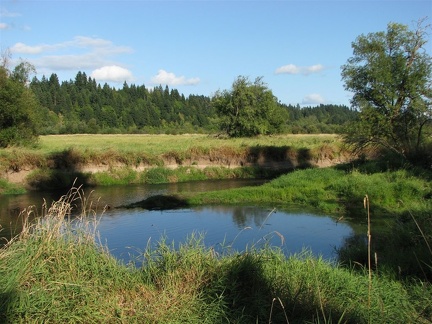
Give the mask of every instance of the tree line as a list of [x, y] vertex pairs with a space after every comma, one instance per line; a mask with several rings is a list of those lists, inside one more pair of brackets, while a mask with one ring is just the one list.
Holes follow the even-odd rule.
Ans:
[[[186, 97], [177, 90], [161, 85], [149, 89], [143, 85], [128, 84], [125, 82], [121, 88], [117, 89], [106, 84], [102, 85], [97, 83], [95, 79], [87, 76], [85, 72], [79, 71], [74, 80], [60, 82], [57, 75], [53, 73], [49, 78], [43, 76], [40, 80], [36, 77], [31, 81], [30, 86], [40, 105], [39, 109], [41, 117], [40, 134], [101, 133], [215, 133], [220, 131], [221, 118], [216, 109], [212, 98], [202, 95], [190, 95]], [[282, 125], [279, 125], [278, 132], [307, 133], [341, 133], [344, 125], [356, 117], [357, 112], [343, 105], [321, 105], [317, 107], [303, 107], [290, 105], [278, 104], [278, 108], [286, 112]]]
[[106, 84], [102, 86], [84, 72], [79, 71], [74, 80], [60, 82], [56, 74], [52, 74], [49, 78], [43, 77], [39, 81], [35, 76], [30, 84], [30, 88], [34, 93], [40, 104], [41, 113], [44, 117], [41, 127], [41, 134], [98, 133], [148, 133], [165, 131], [170, 132], [194, 132], [211, 131], [214, 126], [215, 113], [210, 104], [210, 98], [199, 95], [190, 95], [186, 97], [175, 89], [159, 86], [149, 89], [142, 85], [124, 83], [122, 88], [117, 89]]

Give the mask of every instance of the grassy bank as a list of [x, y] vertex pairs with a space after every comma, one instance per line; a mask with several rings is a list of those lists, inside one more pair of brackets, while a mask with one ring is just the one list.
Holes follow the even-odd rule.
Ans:
[[[403, 283], [374, 272], [370, 280], [367, 273], [355, 271], [330, 264], [307, 253], [287, 258], [278, 250], [268, 247], [261, 250], [248, 250], [241, 253], [227, 252], [219, 256], [211, 249], [205, 248], [200, 236], [194, 235], [177, 250], [169, 242], [161, 241], [154, 245], [149, 245], [142, 256], [143, 266], [139, 268], [123, 265], [110, 256], [104, 248], [94, 243], [97, 238], [94, 220], [97, 216], [90, 210], [72, 211], [76, 199], [85, 199], [78, 190], [73, 190], [70, 195], [53, 204], [37, 224], [26, 228], [20, 236], [0, 251], [0, 321], [13, 323], [60, 322], [159, 323], [251, 323], [271, 322], [278, 323], [331, 322], [372, 323], [381, 322], [427, 323], [432, 315], [432, 292], [430, 286], [419, 282]], [[79, 221], [68, 221], [71, 212], [79, 213]]]
[[426, 172], [418, 174], [413, 170], [402, 170], [369, 172], [353, 166], [341, 166], [329, 168], [313, 168], [287, 173], [259, 187], [243, 188], [202, 193], [195, 193], [187, 198], [191, 204], [211, 204], [215, 203], [232, 204], [250, 204], [303, 205], [313, 207], [331, 214], [338, 214], [355, 217], [359, 209], [363, 215], [363, 197], [367, 194], [371, 197], [372, 211], [377, 214], [382, 215], [398, 214], [410, 211], [415, 213], [432, 210], [431, 198], [432, 194], [432, 184], [430, 180], [431, 174]]
[[[52, 189], [61, 186], [69, 189], [76, 179], [82, 185], [104, 185], [138, 183], [162, 183], [210, 179], [269, 177], [277, 175], [282, 171], [298, 167], [313, 165], [321, 162], [330, 163], [346, 157], [347, 153], [343, 150], [340, 139], [335, 135], [291, 135], [235, 139], [218, 138], [207, 135], [58, 135], [54, 136], [41, 136], [39, 144], [32, 149], [12, 148], [0, 150], [0, 175], [3, 179], [0, 183], [0, 193], [17, 193], [17, 188]], [[15, 187], [8, 184], [14, 183]]]
[[[334, 216], [341, 222], [348, 219], [352, 222], [365, 225], [368, 221], [363, 203], [365, 195], [369, 196], [372, 229], [373, 233], [372, 248], [377, 257], [373, 266], [393, 277], [418, 277], [432, 280], [432, 198], [432, 176], [429, 171], [412, 169], [384, 169], [375, 161], [367, 164], [347, 165], [330, 168], [300, 170], [283, 175], [259, 187], [251, 187], [182, 195], [189, 205], [212, 204], [229, 204], [268, 205], [278, 207], [297, 205], [314, 208]], [[367, 264], [366, 230], [364, 235], [350, 237], [339, 253], [340, 261], [350, 266]]]

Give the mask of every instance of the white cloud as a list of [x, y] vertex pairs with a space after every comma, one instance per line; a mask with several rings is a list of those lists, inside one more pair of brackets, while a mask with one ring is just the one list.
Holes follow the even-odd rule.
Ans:
[[[112, 57], [121, 54], [133, 52], [132, 48], [125, 46], [119, 46], [114, 44], [109, 40], [99, 38], [83, 36], [75, 36], [72, 40], [51, 44], [42, 44], [30, 45], [22, 43], [17, 43], [11, 47], [11, 52], [19, 54], [36, 55], [38, 56], [30, 60], [38, 69], [53, 70], [71, 70], [96, 69], [102, 66], [113, 66], [117, 64], [112, 61]], [[49, 53], [54, 55], [45, 55]]]
[[78, 47], [85, 48], [89, 48], [96, 52], [101, 53], [105, 55], [112, 55], [116, 54], [129, 53], [133, 52], [132, 48], [126, 46], [122, 46], [114, 45], [111, 41], [99, 38], [95, 38], [83, 36], [76, 36], [72, 41], [66, 42], [60, 45], [65, 46]]
[[305, 68], [306, 71], [310, 73], [316, 73], [321, 72], [324, 68], [324, 66], [320, 64], [316, 64], [318, 65], [313, 65]]
[[93, 53], [84, 53], [86, 54], [59, 55], [55, 55], [45, 56], [31, 60], [32, 64], [36, 66], [38, 69], [54, 70], [73, 70], [94, 69], [100, 66], [109, 65], [113, 63]]
[[0, 8], [0, 17], [16, 17], [21, 16], [21, 14], [13, 12], [11, 12], [4, 8]]
[[11, 50], [17, 53], [30, 54], [37, 54], [51, 51], [68, 50], [70, 51], [80, 49], [86, 49], [89, 51], [104, 55], [111, 55], [125, 53], [130, 53], [133, 51], [130, 47], [114, 45], [111, 41], [99, 38], [95, 38], [83, 36], [75, 36], [73, 40], [52, 44], [27, 45], [19, 42], [12, 46]]
[[34, 46], [30, 46], [20, 42], [18, 42], [12, 46], [10, 50], [14, 53], [25, 54], [39, 54], [45, 51], [47, 51], [50, 46], [48, 45], [43, 45], [45, 44]]
[[299, 74], [308, 75], [312, 73], [318, 73], [324, 70], [324, 66], [320, 64], [309, 66], [301, 67], [303, 66], [297, 66], [293, 64], [289, 64], [280, 67], [275, 70], [276, 75], [277, 74]]
[[182, 85], [195, 85], [199, 83], [200, 79], [196, 77], [187, 79], [183, 76], [181, 76], [177, 77], [174, 73], [168, 72], [162, 69], [160, 70], [159, 70], [157, 75], [156, 75], [151, 78], [151, 82], [154, 84], [169, 85], [173, 86], [174, 84], [175, 86]]
[[275, 73], [278, 74], [286, 73], [287, 74], [296, 74], [300, 73], [300, 68], [295, 65], [291, 64], [287, 64], [289, 65], [282, 66], [276, 69]]
[[133, 80], [133, 76], [131, 72], [129, 70], [116, 65], [111, 65], [109, 66], [105, 66], [101, 68], [97, 69], [96, 69], [91, 73], [91, 77], [96, 79], [99, 81], [116, 82], [120, 82], [129, 81]]
[[302, 104], [308, 105], [312, 105], [321, 104], [325, 103], [325, 99], [319, 94], [315, 93], [307, 95], [303, 98]]
[[0, 30], [3, 30], [8, 28], [9, 27], [8, 24], [4, 23], [1, 23], [0, 21]]

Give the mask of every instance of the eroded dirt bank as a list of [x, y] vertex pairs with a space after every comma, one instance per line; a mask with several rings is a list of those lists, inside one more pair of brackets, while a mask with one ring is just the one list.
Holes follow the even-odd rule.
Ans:
[[180, 167], [192, 168], [202, 170], [211, 167], [221, 167], [231, 169], [243, 167], [254, 167], [273, 170], [291, 170], [300, 167], [327, 167], [348, 161], [348, 157], [342, 155], [336, 156], [323, 154], [315, 157], [306, 158], [297, 156], [273, 158], [264, 155], [256, 156], [224, 157], [222, 156], [196, 157], [180, 160], [170, 157], [162, 157], [157, 164], [153, 164], [144, 162], [133, 164], [112, 160], [101, 161], [97, 163], [91, 162], [86, 163], [70, 161], [63, 161], [60, 163], [53, 161], [47, 161], [46, 165], [40, 166], [25, 164], [18, 167], [11, 167], [1, 173], [1, 177], [11, 183], [15, 184], [26, 185], [30, 175], [36, 171], [42, 169], [54, 170], [60, 172], [72, 172], [84, 174], [93, 174], [103, 172], [113, 172], [117, 170], [126, 169], [132, 170], [138, 172], [143, 172], [152, 168], [159, 167], [170, 169], [176, 169]]

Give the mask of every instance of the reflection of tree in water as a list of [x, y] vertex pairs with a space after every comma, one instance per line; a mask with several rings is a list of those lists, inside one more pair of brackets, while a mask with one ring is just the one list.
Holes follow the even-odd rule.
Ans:
[[233, 221], [239, 228], [243, 228], [250, 225], [252, 222], [257, 227], [261, 227], [269, 214], [271, 213], [271, 210], [267, 210], [255, 207], [234, 207], [233, 210]]

